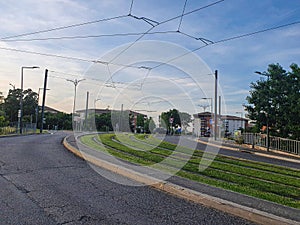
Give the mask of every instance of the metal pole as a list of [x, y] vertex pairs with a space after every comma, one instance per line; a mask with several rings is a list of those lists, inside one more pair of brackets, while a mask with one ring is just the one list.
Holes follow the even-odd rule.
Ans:
[[21, 135], [22, 133], [23, 122], [22, 124], [23, 117], [23, 73], [24, 67], [21, 67], [21, 89], [20, 104], [20, 118], [18, 123], [20, 124], [18, 125], [20, 130], [19, 131]]
[[221, 96], [219, 96], [219, 115], [221, 118]]
[[22, 122], [23, 118], [23, 70], [26, 69], [32, 69], [39, 68], [38, 66], [26, 67], [28, 66], [24, 66], [22, 67], [21, 68], [21, 89], [20, 106], [20, 119], [18, 121], [18, 126], [20, 129], [20, 134], [24, 133], [23, 132], [23, 120]]
[[214, 104], [215, 102], [214, 106], [215, 104], [214, 108], [215, 106], [214, 111], [214, 140], [218, 139], [217, 138], [216, 135], [217, 137], [217, 97], [218, 99], [217, 92], [217, 88], [218, 76], [218, 72], [219, 71], [215, 70], [215, 100]]
[[[218, 116], [219, 120], [218, 118], [219, 121], [217, 122], [220, 122], [220, 125], [221, 126], [222, 123], [221, 108], [221, 96], [219, 96], [219, 113], [218, 114], [219, 118]], [[220, 128], [219, 126], [218, 138], [219, 137], [221, 137], [221, 127]]]
[[44, 113], [45, 103], [45, 102], [47, 87], [47, 81], [48, 71], [46, 68], [45, 71], [44, 83], [43, 94], [42, 109], [41, 120], [40, 133], [44, 132], [43, 131]]
[[38, 123], [38, 119], [39, 105], [39, 97], [41, 88], [39, 88], [38, 93], [37, 105], [36, 110], [36, 129], [34, 130], [37, 130]]
[[267, 150], [268, 152], [270, 148], [269, 145], [270, 136], [269, 127], [269, 115], [267, 112], [267, 143], [266, 144]]
[[88, 115], [88, 111], [89, 97], [89, 92], [87, 91], [86, 103], [85, 118], [85, 127], [87, 127], [87, 121]]

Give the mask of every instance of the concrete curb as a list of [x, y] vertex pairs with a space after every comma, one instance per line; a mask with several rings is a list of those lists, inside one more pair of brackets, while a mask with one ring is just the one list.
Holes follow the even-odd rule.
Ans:
[[63, 144], [65, 148], [77, 156], [95, 165], [110, 171], [126, 177], [133, 180], [150, 186], [154, 188], [168, 193], [181, 198], [209, 207], [234, 215], [259, 224], [286, 225], [300, 225], [300, 222], [288, 219], [281, 217], [262, 211], [252, 208], [241, 205], [225, 200], [202, 193], [195, 191], [191, 189], [180, 186], [167, 181], [162, 181], [152, 177], [124, 168], [115, 165], [85, 153], [81, 152], [76, 148], [70, 145], [67, 141], [68, 136], [63, 139]]

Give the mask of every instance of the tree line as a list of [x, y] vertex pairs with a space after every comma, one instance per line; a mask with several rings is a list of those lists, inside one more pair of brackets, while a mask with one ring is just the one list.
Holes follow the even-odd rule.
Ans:
[[245, 99], [249, 102], [245, 106], [248, 113], [249, 119], [254, 120], [256, 124], [253, 130], [255, 132], [259, 132], [268, 125], [270, 134], [275, 136], [286, 137], [300, 140], [300, 67], [296, 64], [291, 64], [288, 72], [279, 64], [270, 64], [266, 72], [258, 73], [263, 76], [260, 80], [251, 83], [250, 88], [251, 88], [249, 96]]
[[[41, 110], [38, 104], [38, 98], [39, 98], [38, 94], [30, 89], [23, 90], [23, 94], [21, 89], [15, 88], [8, 91], [7, 97], [4, 97], [3, 92], [0, 92], [0, 127], [11, 126], [16, 126], [18, 119], [18, 111], [20, 108], [20, 100], [23, 95], [23, 123], [34, 123], [38, 125], [37, 128], [41, 128], [40, 127], [42, 123], [40, 113], [36, 119], [37, 112]], [[55, 129], [55, 128], [60, 129], [72, 130], [72, 114], [63, 113], [63, 112], [56, 113], [52, 113], [46, 112], [44, 117], [45, 119], [43, 124], [44, 128]]]

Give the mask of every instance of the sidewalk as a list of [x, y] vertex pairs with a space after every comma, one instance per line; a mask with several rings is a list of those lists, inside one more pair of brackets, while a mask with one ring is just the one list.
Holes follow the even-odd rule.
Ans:
[[[94, 150], [82, 144], [77, 139], [76, 143], [74, 136], [69, 136], [64, 139], [64, 146], [71, 152], [95, 165], [114, 172], [158, 189], [188, 200], [201, 204], [241, 217], [259, 224], [300, 224], [300, 210], [299, 210], [249, 196], [218, 188], [196, 182], [183, 178], [177, 176], [173, 176], [166, 181], [160, 180], [152, 176], [156, 172], [147, 170], [133, 171], [127, 168], [112, 164], [104, 154]], [[78, 144], [79, 144], [82, 151], [78, 151]]]

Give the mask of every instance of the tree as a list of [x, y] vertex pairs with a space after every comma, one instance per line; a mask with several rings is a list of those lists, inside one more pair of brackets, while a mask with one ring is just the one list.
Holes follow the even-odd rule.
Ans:
[[111, 119], [111, 113], [109, 110], [107, 113], [99, 114], [101, 115], [97, 114], [95, 115], [95, 119], [96, 127], [97, 131], [112, 131], [113, 129]]
[[0, 106], [3, 102], [4, 104], [4, 99], [3, 92], [0, 91]]
[[151, 133], [156, 127], [155, 123], [152, 117], [148, 118], [147, 118], [144, 123], [144, 127], [145, 133]]
[[188, 127], [191, 125], [189, 125], [192, 121], [191, 115], [185, 112], [179, 112], [179, 113], [181, 124], [182, 127], [184, 132], [186, 132]]
[[4, 100], [3, 109], [7, 117], [9, 118], [10, 122], [16, 122], [18, 119], [18, 111], [20, 108], [21, 89], [10, 89], [8, 94], [6, 98]]
[[4, 99], [3, 92], [0, 92], [0, 116], [5, 116], [5, 113], [3, 109], [4, 107], [3, 108], [4, 104]]
[[[18, 120], [18, 111], [20, 108], [20, 101], [22, 94], [22, 93], [21, 89], [10, 89], [8, 94], [6, 98], [4, 100], [3, 106], [3, 110], [11, 122], [14, 122]], [[37, 106], [37, 93], [34, 92], [30, 89], [28, 89], [23, 91], [23, 115], [25, 119], [27, 115], [28, 116], [33, 115], [35, 114], [35, 110]]]
[[70, 130], [72, 129], [72, 114], [67, 114], [62, 112], [54, 113], [46, 112], [44, 118], [45, 118], [45, 122], [44, 127], [51, 129]]
[[192, 120], [190, 115], [188, 113], [184, 112], [180, 112], [176, 109], [173, 109], [166, 112], [162, 112], [161, 115], [161, 117], [162, 123], [166, 124], [167, 132], [172, 134], [174, 132], [173, 127], [178, 128], [178, 127], [182, 127], [186, 130], [189, 125], [189, 124]]
[[23, 114], [26, 119], [26, 117], [30, 118], [30, 116], [35, 115], [37, 106], [38, 106], [38, 94], [34, 92], [30, 89], [28, 89], [23, 91], [24, 98], [23, 101]]
[[246, 106], [250, 119], [256, 121], [256, 126], [260, 129], [264, 126], [269, 126], [270, 134], [285, 137], [300, 138], [300, 120], [299, 116], [300, 108], [300, 68], [295, 64], [290, 65], [291, 71], [289, 72], [285, 71], [279, 64], [270, 64], [266, 73], [261, 74], [267, 76], [267, 78], [262, 78], [255, 82], [251, 83], [250, 88], [251, 88], [250, 95], [245, 99], [249, 102]]

